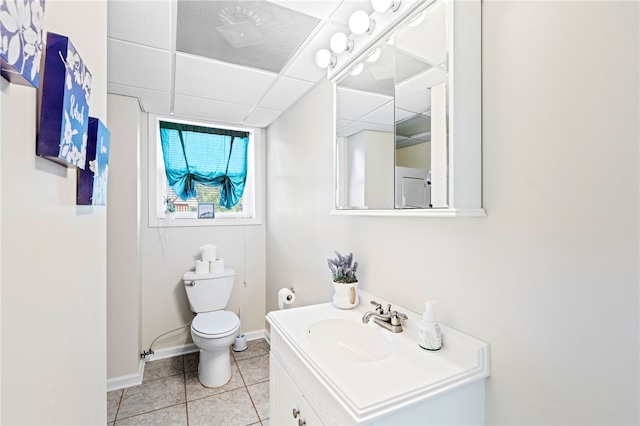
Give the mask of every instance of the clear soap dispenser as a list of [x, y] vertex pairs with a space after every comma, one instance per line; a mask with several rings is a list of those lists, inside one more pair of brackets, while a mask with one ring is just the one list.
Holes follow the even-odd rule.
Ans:
[[441, 330], [435, 316], [434, 309], [435, 300], [425, 302], [425, 311], [419, 324], [418, 339], [419, 346], [427, 350], [436, 351], [441, 349], [442, 345], [442, 339]]

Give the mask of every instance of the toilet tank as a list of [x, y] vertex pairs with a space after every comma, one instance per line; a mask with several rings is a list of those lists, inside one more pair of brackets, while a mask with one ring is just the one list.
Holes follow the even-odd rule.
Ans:
[[192, 271], [188, 272], [183, 275], [183, 282], [192, 312], [199, 313], [221, 310], [225, 308], [229, 300], [233, 286], [236, 272], [232, 269], [225, 269], [224, 272], [207, 274], [197, 274]]

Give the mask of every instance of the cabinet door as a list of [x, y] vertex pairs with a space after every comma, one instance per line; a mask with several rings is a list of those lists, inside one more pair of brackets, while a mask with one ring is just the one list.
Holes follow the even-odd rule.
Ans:
[[281, 426], [287, 425], [298, 426], [310, 426], [323, 424], [297, 387], [272, 353], [270, 355], [270, 424]]

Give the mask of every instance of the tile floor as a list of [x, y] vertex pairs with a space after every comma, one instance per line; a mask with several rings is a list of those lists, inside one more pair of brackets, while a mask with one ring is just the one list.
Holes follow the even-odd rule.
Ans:
[[108, 426], [133, 425], [193, 426], [200, 425], [222, 425], [226, 426], [269, 425], [269, 344], [263, 339], [248, 342], [248, 350], [241, 352], [231, 352], [232, 374], [230, 381], [224, 386], [217, 388], [207, 388], [201, 385], [197, 376], [198, 353], [149, 362], [145, 366], [143, 381], [141, 385], [107, 393], [107, 422]]

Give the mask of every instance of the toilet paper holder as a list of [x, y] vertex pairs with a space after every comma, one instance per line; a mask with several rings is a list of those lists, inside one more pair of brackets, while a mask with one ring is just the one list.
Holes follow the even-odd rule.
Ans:
[[285, 307], [283, 306], [292, 304], [296, 300], [296, 296], [295, 291], [293, 287], [289, 288], [283, 287], [278, 292], [277, 298], [278, 302], [278, 307], [281, 311]]

